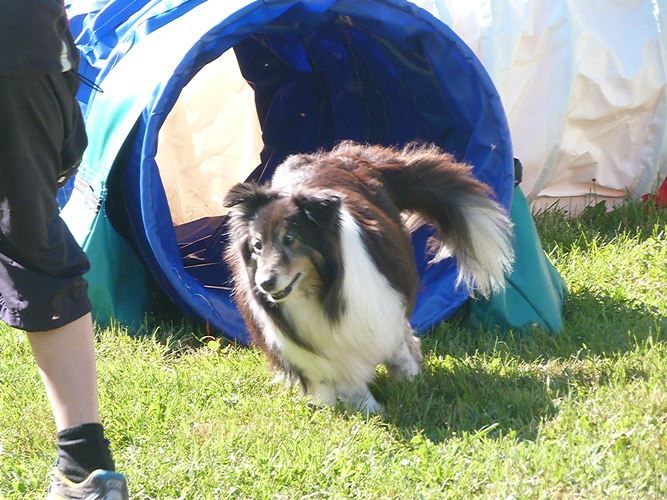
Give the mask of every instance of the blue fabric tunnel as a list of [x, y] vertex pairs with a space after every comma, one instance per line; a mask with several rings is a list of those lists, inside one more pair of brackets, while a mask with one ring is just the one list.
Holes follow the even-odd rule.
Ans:
[[[185, 313], [206, 322], [235, 341], [248, 342], [245, 328], [231, 298], [229, 271], [221, 260], [225, 242], [224, 214], [206, 217], [174, 226], [156, 156], [161, 128], [187, 83], [204, 68], [230, 50], [235, 56], [242, 75], [253, 89], [262, 142], [260, 160], [250, 177], [261, 181], [269, 179], [276, 166], [289, 154], [329, 148], [343, 139], [397, 146], [413, 140], [431, 141], [473, 166], [475, 175], [491, 186], [500, 202], [509, 209], [513, 190], [513, 158], [509, 131], [498, 94], [482, 66], [471, 51], [446, 25], [405, 0], [224, 1], [146, 1], [114, 0], [92, 10], [89, 2], [72, 2], [69, 6], [72, 27], [83, 56], [81, 73], [104, 91], [98, 93], [83, 85], [79, 95], [87, 120], [91, 143], [77, 180], [63, 194], [64, 214], [92, 260], [105, 261], [106, 277], [89, 276], [94, 304], [96, 287], [116, 290], [118, 294], [137, 293], [141, 287], [123, 287], [122, 282], [133, 269], [147, 270], [148, 280], [157, 284]], [[468, 297], [467, 291], [455, 288], [456, 264], [452, 259], [427, 267], [424, 247], [429, 230], [419, 230], [413, 238], [422, 284], [411, 323], [421, 333], [452, 315]], [[111, 251], [104, 246], [118, 240], [116, 232], [129, 241], [133, 250]], [[115, 315], [119, 306], [99, 308]], [[118, 262], [136, 258], [140, 264]]]

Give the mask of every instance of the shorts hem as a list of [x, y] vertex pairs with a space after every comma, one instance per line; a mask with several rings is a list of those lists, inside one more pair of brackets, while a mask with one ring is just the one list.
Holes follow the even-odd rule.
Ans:
[[38, 319], [40, 320], [23, 318], [18, 314], [6, 308], [0, 309], [0, 319], [10, 327], [32, 333], [44, 332], [60, 328], [68, 324], [81, 318], [92, 311], [89, 304], [82, 304], [82, 308], [72, 309], [69, 314], [51, 318], [47, 320]]

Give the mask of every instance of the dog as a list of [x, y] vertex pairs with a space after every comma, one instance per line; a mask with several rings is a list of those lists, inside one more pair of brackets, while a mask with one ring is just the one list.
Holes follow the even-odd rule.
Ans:
[[419, 285], [410, 232], [425, 222], [436, 229], [428, 244], [433, 263], [453, 255], [458, 261], [457, 286], [465, 286], [474, 294], [486, 297], [502, 288], [513, 263], [512, 226], [505, 210], [494, 200], [490, 189], [472, 175], [471, 168], [433, 145], [412, 143], [401, 149], [345, 141], [330, 151], [292, 155], [277, 167], [269, 186], [250, 182], [236, 184], [226, 195], [229, 240], [224, 257], [230, 268], [234, 284], [234, 300], [245, 321], [253, 343], [263, 350], [271, 364], [288, 382], [301, 384], [302, 392], [320, 406], [339, 403], [372, 413], [384, 410], [368, 389], [378, 365], [385, 364], [390, 374], [411, 379], [419, 373], [422, 356], [420, 343], [409, 323]]

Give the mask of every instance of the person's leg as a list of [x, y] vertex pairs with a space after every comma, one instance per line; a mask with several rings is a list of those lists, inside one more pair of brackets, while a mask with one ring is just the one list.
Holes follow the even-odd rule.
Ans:
[[56, 197], [59, 184], [80, 160], [86, 141], [71, 74], [0, 76], [0, 231], [0, 320], [27, 332], [53, 411], [57, 429], [58, 458], [49, 498], [77, 498], [112, 491], [120, 492], [118, 498], [127, 498], [127, 490], [123, 476], [114, 472], [114, 465], [99, 417], [93, 331], [86, 282], [83, 277], [90, 267], [86, 256], [59, 215]]
[[99, 417], [96, 367], [93, 328], [91, 314], [87, 314], [65, 325], [53, 330], [27, 333], [46, 391], [53, 413], [58, 433], [57, 439], [58, 451], [58, 469], [71, 480], [78, 482], [85, 480], [92, 471], [100, 469], [113, 471], [115, 467], [105, 439]]
[[57, 430], [61, 431], [67, 428], [89, 423], [99, 423], [97, 382], [93, 330], [91, 315], [89, 313], [66, 325], [49, 331], [28, 333], [28, 337], [52, 408]]

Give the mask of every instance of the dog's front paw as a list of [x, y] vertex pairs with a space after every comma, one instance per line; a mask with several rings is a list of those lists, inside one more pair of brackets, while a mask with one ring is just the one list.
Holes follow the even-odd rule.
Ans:
[[335, 405], [337, 401], [335, 387], [334, 385], [325, 381], [321, 381], [317, 383], [313, 382], [307, 382], [304, 395], [309, 398], [309, 403], [316, 407], [333, 406]]
[[387, 363], [387, 367], [391, 374], [398, 378], [404, 378], [410, 380], [415, 378], [420, 373], [420, 365], [422, 361], [421, 344], [419, 339], [413, 335], [409, 335], [406, 339], [396, 351], [391, 359]]
[[384, 406], [377, 401], [372, 395], [370, 398], [366, 400], [358, 407], [358, 411], [359, 410], [368, 414], [378, 415], [384, 414], [385, 412]]
[[354, 409], [370, 414], [376, 414], [385, 412], [383, 406], [376, 400], [367, 387], [345, 390], [339, 390], [338, 397], [343, 404]]

